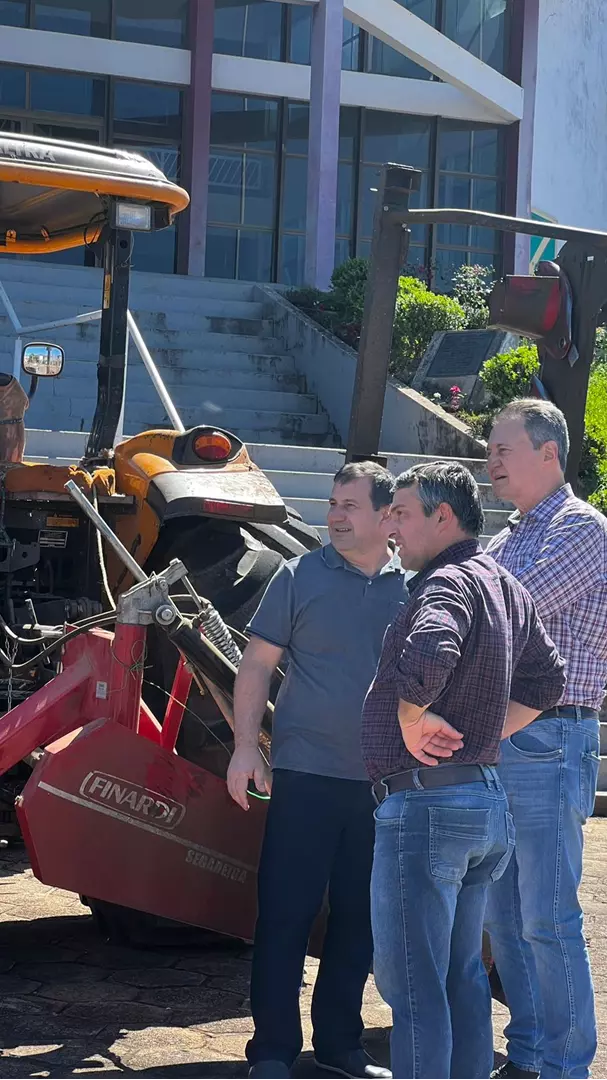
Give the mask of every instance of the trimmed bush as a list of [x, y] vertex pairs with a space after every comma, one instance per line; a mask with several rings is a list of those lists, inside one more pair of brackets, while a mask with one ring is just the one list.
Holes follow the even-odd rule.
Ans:
[[[466, 325], [466, 316], [460, 305], [451, 298], [430, 292], [424, 282], [414, 277], [403, 277], [399, 279], [390, 364], [390, 372], [405, 381], [411, 378], [435, 331], [464, 329]], [[368, 259], [352, 258], [337, 267], [332, 275], [331, 289], [326, 293], [310, 288], [293, 289], [286, 294], [289, 300], [353, 347], [358, 347], [363, 314], [365, 291], [368, 273]]]
[[494, 356], [485, 361], [480, 373], [480, 377], [486, 387], [490, 400], [490, 408], [499, 410], [515, 398], [528, 396], [532, 376], [538, 374], [540, 367], [536, 346], [523, 344], [517, 348]]
[[398, 291], [394, 326], [391, 371], [407, 382], [411, 378], [430, 343], [435, 332], [464, 329], [466, 325], [466, 315], [459, 303], [452, 298], [430, 292], [424, 283], [415, 278], [400, 278]]

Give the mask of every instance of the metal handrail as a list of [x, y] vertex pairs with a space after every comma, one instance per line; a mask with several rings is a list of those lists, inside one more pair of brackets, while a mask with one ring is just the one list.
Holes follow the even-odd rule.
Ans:
[[[183, 433], [186, 429], [173, 402], [141, 333], [129, 308], [127, 315], [128, 334], [127, 339], [127, 351], [125, 357], [125, 383], [122, 408], [115, 438], [115, 445], [123, 439], [124, 413], [128, 367], [128, 339], [132, 339], [157, 393], [175, 430]], [[21, 372], [21, 359], [23, 343], [23, 336], [70, 325], [75, 325], [100, 320], [102, 313], [101, 309], [62, 319], [23, 327], [1, 280], [0, 282], [0, 299], [16, 334], [13, 364], [13, 376], [19, 380]]]

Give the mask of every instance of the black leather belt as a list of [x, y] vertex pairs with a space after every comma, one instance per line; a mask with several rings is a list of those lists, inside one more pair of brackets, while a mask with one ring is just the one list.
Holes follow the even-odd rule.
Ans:
[[407, 790], [431, 789], [482, 781], [486, 778], [481, 765], [452, 765], [448, 766], [423, 767], [408, 770], [388, 776], [375, 783], [372, 790], [375, 801], [379, 805], [388, 795]]
[[598, 711], [589, 707], [572, 705], [557, 706], [552, 709], [546, 710], [539, 715], [536, 720], [548, 718], [581, 719], [598, 719], [599, 715]]

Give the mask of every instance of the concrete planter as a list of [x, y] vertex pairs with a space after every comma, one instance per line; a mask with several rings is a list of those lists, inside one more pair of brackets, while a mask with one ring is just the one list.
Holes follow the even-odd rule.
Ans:
[[[356, 352], [291, 304], [277, 288], [258, 285], [255, 298], [264, 302], [264, 316], [273, 320], [273, 336], [281, 342], [282, 349], [292, 357], [299, 373], [305, 378], [308, 392], [316, 394], [327, 413], [342, 445], [346, 445], [357, 358]], [[418, 392], [389, 376], [386, 392], [381, 437], [381, 452], [471, 458], [485, 457], [485, 444], [470, 433], [464, 424]]]

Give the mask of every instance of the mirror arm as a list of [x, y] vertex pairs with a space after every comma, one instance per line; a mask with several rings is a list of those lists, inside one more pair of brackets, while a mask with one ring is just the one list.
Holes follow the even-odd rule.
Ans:
[[31, 403], [36, 391], [38, 384], [38, 376], [32, 375], [30, 380], [30, 384], [29, 388], [28, 393], [29, 402]]

